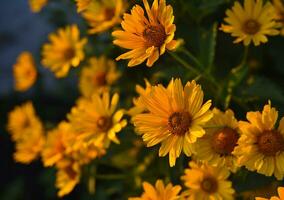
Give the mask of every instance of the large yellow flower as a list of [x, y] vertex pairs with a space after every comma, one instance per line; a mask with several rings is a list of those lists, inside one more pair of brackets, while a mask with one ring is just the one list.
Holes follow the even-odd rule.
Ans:
[[90, 27], [89, 33], [91, 34], [103, 32], [111, 28], [117, 24], [121, 23], [121, 16], [125, 11], [126, 7], [126, 2], [123, 0], [110, 0], [106, 1], [96, 0], [77, 0], [77, 2], [78, 12], [82, 12], [83, 17], [86, 19], [91, 28]]
[[275, 9], [277, 17], [276, 15], [276, 19], [281, 29], [280, 33], [284, 36], [284, 5], [283, 1], [279, 0], [273, 0], [273, 5]]
[[266, 198], [256, 197], [255, 200], [284, 200], [284, 187], [279, 187], [278, 189], [278, 193], [279, 197], [274, 196], [269, 199]]
[[115, 111], [119, 100], [119, 94], [114, 94], [110, 101], [110, 96], [108, 92], [104, 92], [102, 95], [95, 93], [89, 98], [83, 98], [79, 100], [76, 107], [72, 108], [71, 113], [67, 116], [77, 133], [78, 131], [77, 144], [79, 144], [74, 146], [80, 146], [80, 144], [84, 144], [88, 145], [102, 142], [107, 149], [111, 141], [119, 143], [116, 133], [120, 132], [126, 125], [127, 121], [122, 118], [124, 114], [124, 110]]
[[48, 3], [48, 0], [29, 0], [28, 3], [29, 1], [29, 5], [32, 12], [36, 13], [41, 11], [44, 6]]
[[44, 144], [45, 139], [44, 138], [43, 127], [40, 120], [36, 115], [33, 106], [31, 102], [29, 102], [21, 106], [16, 107], [14, 110], [9, 113], [8, 120], [8, 127], [7, 125], [8, 130], [11, 135], [12, 139], [16, 145], [16, 150], [14, 154], [14, 159], [18, 162], [27, 164], [31, 162], [38, 157], [42, 148]]
[[78, 66], [80, 62], [84, 59], [84, 53], [83, 48], [87, 41], [87, 38], [80, 39], [80, 33], [77, 25], [71, 25], [73, 26], [68, 26], [64, 29], [60, 29], [55, 33], [51, 33], [49, 36], [50, 43], [44, 45], [42, 53], [42, 64], [54, 72], [57, 77], [62, 77], [66, 76], [71, 66], [76, 67]]
[[222, 112], [214, 107], [213, 112], [213, 117], [206, 125], [209, 127], [206, 129], [206, 133], [202, 138], [198, 139], [194, 146], [195, 148], [196, 158], [203, 161], [207, 161], [210, 165], [217, 166], [225, 166], [234, 172], [237, 170], [237, 160], [236, 156], [232, 155], [232, 153], [237, 144], [238, 139], [239, 137], [238, 122], [235, 118], [232, 110], [227, 110], [226, 112]]
[[130, 59], [128, 66], [132, 67], [140, 64], [147, 59], [147, 66], [151, 67], [166, 50], [171, 50], [175, 49], [177, 45], [177, 41], [173, 40], [176, 28], [177, 27], [173, 24], [174, 18], [173, 13], [173, 9], [170, 5], [166, 5], [166, 0], [154, 0], [151, 9], [147, 0], [143, 0], [143, 1], [148, 17], [149, 18], [145, 17], [143, 8], [136, 4], [132, 9], [130, 14], [124, 14], [124, 19], [122, 23], [121, 23], [123, 30], [117, 30], [112, 33], [115, 38], [113, 43], [123, 48], [130, 49], [130, 51], [118, 57], [117, 60], [124, 59]]
[[274, 128], [278, 117], [278, 113], [276, 109], [271, 106], [270, 101], [269, 104], [264, 106], [263, 112], [247, 112], [247, 118], [249, 122], [242, 121], [238, 124], [241, 132], [241, 136], [238, 142], [238, 145], [233, 153], [234, 155], [238, 156], [238, 161], [240, 165], [244, 165], [248, 169], [252, 171], [256, 170], [258, 173], [270, 176], [274, 175], [278, 180], [282, 180], [284, 175], [284, 169], [283, 165], [284, 159], [284, 116], [280, 121], [278, 129]]
[[102, 56], [98, 58], [94, 57], [90, 58], [88, 62], [88, 65], [84, 67], [81, 73], [79, 87], [82, 94], [86, 97], [90, 97], [94, 92], [98, 92], [109, 91], [109, 87], [117, 81], [117, 80], [121, 75], [121, 74], [116, 68], [116, 63], [112, 60], [106, 58], [106, 57]]
[[185, 174], [181, 178], [184, 182], [185, 186], [188, 188], [182, 195], [185, 199], [194, 200], [234, 200], [234, 190], [232, 187], [232, 183], [227, 179], [230, 175], [229, 171], [221, 166], [219, 166], [220, 168], [210, 166], [206, 164], [202, 164], [191, 161], [189, 164], [190, 168], [185, 169]]
[[16, 64], [13, 67], [13, 73], [15, 81], [15, 85], [14, 86], [16, 91], [25, 91], [29, 89], [35, 82], [37, 77], [37, 73], [34, 60], [32, 54], [29, 52], [23, 52], [18, 56]]
[[280, 32], [276, 28], [275, 16], [275, 12], [272, 5], [269, 1], [263, 5], [263, 0], [244, 0], [244, 7], [237, 1], [235, 1], [234, 5], [231, 10], [229, 8], [226, 12], [227, 18], [226, 16], [225, 21], [229, 25], [222, 25], [221, 28], [224, 32], [231, 33], [232, 36], [238, 38], [233, 42], [237, 43], [244, 41], [243, 42], [246, 46], [253, 42], [255, 46], [257, 46], [268, 41], [267, 36], [270, 35], [276, 35]]
[[136, 129], [139, 133], [143, 134], [143, 139], [147, 144], [148, 147], [161, 143], [161, 146], [159, 152], [159, 156], [166, 156], [169, 152], [169, 160], [170, 166], [174, 166], [176, 160], [180, 155], [182, 150], [189, 157], [192, 153], [192, 144], [196, 142], [196, 140], [204, 135], [205, 131], [202, 127], [206, 122], [212, 118], [212, 114], [209, 109], [211, 105], [211, 99], [204, 104], [203, 103], [203, 92], [200, 85], [196, 85], [195, 81], [189, 82], [183, 87], [180, 79], [176, 79], [171, 81], [167, 89], [161, 85], [153, 86], [149, 95], [141, 95], [141, 99], [148, 113], [139, 114], [133, 117], [133, 121]]
[[179, 199], [179, 195], [178, 195], [181, 190], [181, 188], [178, 184], [174, 186], [170, 183], [165, 186], [162, 180], [157, 180], [154, 188], [150, 183], [146, 182], [143, 183], [144, 192], [141, 197], [136, 197], [128, 198], [128, 200], [175, 200]]

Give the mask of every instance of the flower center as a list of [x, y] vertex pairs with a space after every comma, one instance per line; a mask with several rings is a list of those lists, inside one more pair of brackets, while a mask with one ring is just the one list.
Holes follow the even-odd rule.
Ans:
[[214, 133], [212, 140], [212, 147], [216, 153], [223, 155], [230, 155], [234, 149], [237, 144], [238, 139], [239, 137], [239, 135], [234, 129], [227, 127], [224, 128]]
[[185, 134], [189, 129], [192, 120], [188, 112], [175, 112], [169, 117], [168, 122], [168, 126], [171, 133], [181, 136]]
[[72, 166], [69, 166], [65, 168], [65, 171], [69, 178], [73, 180], [74, 179], [76, 178], [77, 174], [74, 170], [73, 168], [72, 170]]
[[103, 86], [107, 84], [106, 77], [106, 73], [104, 72], [99, 72], [95, 75], [94, 80], [94, 84], [98, 86]]
[[211, 194], [216, 192], [218, 188], [218, 184], [217, 180], [213, 177], [212, 176], [208, 176], [204, 178], [201, 183], [201, 189], [207, 193]]
[[255, 34], [259, 31], [261, 26], [260, 25], [258, 21], [251, 19], [250, 19], [246, 21], [243, 26], [243, 31], [248, 34], [250, 35], [254, 35]]
[[104, 132], [109, 130], [112, 126], [112, 119], [110, 117], [104, 116], [100, 116], [102, 117], [99, 117], [96, 123], [97, 123], [97, 126], [100, 131]]
[[267, 156], [275, 156], [276, 153], [284, 150], [284, 141], [283, 136], [277, 131], [273, 131], [273, 130], [271, 131], [266, 131], [261, 134], [258, 138], [257, 142], [258, 146], [260, 152]]
[[146, 41], [147, 45], [151, 47], [151, 46], [158, 47], [162, 46], [162, 45], [166, 39], [167, 36], [164, 27], [162, 25], [158, 25], [156, 26], [150, 26], [146, 27], [144, 31], [143, 32], [143, 36]]
[[75, 52], [73, 48], [72, 47], [68, 47], [63, 51], [63, 55], [64, 59], [69, 60], [70, 60], [75, 56]]
[[110, 21], [115, 15], [115, 9], [111, 8], [106, 8], [104, 11], [105, 20], [108, 21]]

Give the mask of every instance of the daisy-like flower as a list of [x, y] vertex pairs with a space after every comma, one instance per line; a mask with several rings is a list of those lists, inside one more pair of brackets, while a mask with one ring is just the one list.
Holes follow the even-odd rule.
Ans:
[[284, 187], [279, 187], [278, 189], [278, 193], [279, 197], [274, 196], [269, 199], [266, 198], [256, 197], [255, 200], [284, 200]]
[[166, 88], [161, 85], [153, 86], [149, 94], [147, 95], [141, 95], [141, 100], [147, 110], [146, 113], [139, 114], [133, 117], [134, 125], [139, 134], [143, 134], [143, 139], [149, 148], [161, 142], [161, 146], [159, 152], [159, 156], [166, 156], [169, 152], [169, 160], [170, 166], [174, 166], [176, 160], [180, 155], [182, 150], [189, 157], [192, 153], [192, 144], [196, 142], [197, 138], [201, 137], [205, 134], [205, 130], [202, 128], [205, 123], [212, 118], [212, 113], [209, 109], [211, 105], [211, 99], [204, 104], [203, 103], [203, 92], [200, 85], [196, 85], [195, 81], [189, 82], [188, 81], [184, 88], [179, 78], [171, 81], [168, 87]]
[[106, 58], [106, 57], [103, 56], [99, 58], [94, 57], [90, 58], [88, 62], [88, 65], [84, 67], [82, 71], [80, 76], [79, 87], [81, 92], [85, 97], [89, 97], [95, 92], [99, 92], [109, 91], [109, 87], [116, 82], [121, 75], [121, 73], [117, 70], [116, 65], [116, 63], [112, 60]]
[[9, 113], [8, 120], [8, 124], [7, 128], [12, 138], [16, 145], [16, 150], [14, 156], [15, 161], [22, 163], [27, 164], [31, 162], [38, 157], [43, 147], [45, 140], [44, 136], [42, 123], [36, 115], [33, 106], [31, 102], [29, 102], [17, 107]]
[[115, 134], [119, 132], [126, 126], [127, 122], [125, 119], [122, 119], [125, 111], [121, 109], [122, 110], [115, 111], [119, 100], [119, 96], [116, 92], [110, 100], [110, 95], [107, 91], [102, 94], [95, 93], [89, 98], [83, 98], [78, 101], [77, 106], [73, 107], [68, 117], [75, 131], [78, 132], [77, 143], [88, 145], [102, 142], [106, 149], [112, 141], [119, 144], [119, 141]]
[[166, 5], [166, 0], [154, 0], [151, 9], [147, 0], [143, 0], [143, 1], [148, 17], [145, 17], [143, 8], [139, 5], [135, 5], [132, 9], [130, 14], [124, 14], [124, 19], [121, 25], [124, 30], [118, 30], [113, 32], [112, 35], [116, 38], [113, 42], [114, 44], [126, 49], [130, 49], [130, 51], [118, 57], [117, 60], [124, 59], [130, 59], [128, 66], [130, 67], [138, 65], [147, 60], [146, 65], [150, 67], [158, 60], [159, 56], [163, 55], [166, 50], [173, 50], [177, 47], [178, 43], [176, 40], [173, 40], [176, 29], [176, 27], [173, 23], [174, 19], [173, 13], [173, 9], [170, 5]]
[[184, 185], [188, 188], [182, 195], [184, 199], [195, 200], [233, 200], [235, 191], [232, 187], [232, 183], [227, 179], [230, 175], [229, 171], [222, 167], [218, 168], [205, 164], [196, 163], [192, 161], [189, 164], [189, 168], [185, 169], [185, 174], [180, 178], [184, 181]]
[[16, 91], [20, 91], [22, 92], [28, 90], [35, 82], [37, 77], [37, 73], [34, 60], [32, 54], [29, 52], [23, 52], [18, 56], [16, 64], [14, 64], [13, 69], [13, 73], [15, 81], [15, 85], [14, 86]]
[[103, 32], [111, 28], [117, 24], [121, 23], [121, 15], [125, 12], [127, 5], [125, 1], [123, 0], [110, 0], [106, 1], [96, 0], [77, 0], [77, 9], [79, 13], [80, 11], [85, 19], [86, 19], [88, 23], [91, 28], [89, 29], [89, 33], [92, 34]]
[[238, 163], [245, 166], [248, 169], [252, 171], [256, 171], [261, 174], [268, 176], [274, 175], [278, 180], [282, 180], [284, 176], [284, 169], [283, 165], [284, 159], [284, 116], [280, 121], [278, 129], [274, 128], [278, 117], [278, 113], [275, 108], [271, 107], [270, 101], [269, 104], [264, 106], [262, 113], [257, 111], [258, 112], [247, 112], [247, 118], [248, 122], [240, 121], [239, 126], [241, 134], [238, 144], [233, 153], [234, 155], [238, 156]]
[[267, 1], [264, 6], [262, 0], [244, 0], [244, 7], [237, 1], [235, 1], [234, 6], [226, 11], [226, 15], [225, 22], [229, 25], [222, 25], [221, 28], [224, 32], [229, 33], [234, 37], [238, 38], [233, 42], [236, 43], [243, 42], [247, 47], [252, 41], [256, 47], [262, 43], [266, 43], [268, 40], [267, 35], [276, 35], [280, 33], [276, 28], [275, 13], [274, 9], [271, 3]]
[[280, 34], [283, 36], [284, 36], [284, 5], [283, 1], [279, 0], [273, 0], [273, 5], [275, 9], [276, 13], [276, 19], [278, 23], [280, 28], [281, 28]]
[[238, 168], [236, 155], [235, 157], [232, 153], [237, 144], [238, 139], [239, 137], [238, 122], [234, 116], [233, 110], [227, 110], [226, 112], [222, 112], [214, 107], [213, 112], [213, 117], [206, 125], [209, 127], [206, 129], [206, 133], [202, 138], [198, 139], [194, 146], [195, 151], [196, 155], [195, 155], [198, 160], [207, 161], [209, 165], [218, 166], [224, 166], [228, 167], [231, 171], [236, 172], [237, 168]]
[[51, 33], [49, 36], [50, 43], [44, 45], [42, 52], [42, 64], [48, 68], [55, 73], [56, 77], [60, 78], [66, 76], [69, 71], [70, 67], [77, 67], [84, 58], [84, 52], [83, 50], [84, 46], [87, 42], [87, 38], [80, 39], [80, 33], [77, 25], [71, 25], [73, 26], [68, 26], [64, 29], [60, 29], [55, 33]]
[[44, 6], [48, 3], [48, 0], [29, 0], [28, 3], [29, 1], [29, 5], [32, 12], [36, 13], [41, 11]]
[[130, 200], [175, 200], [179, 199], [179, 195], [178, 195], [181, 190], [181, 186], [177, 185], [174, 186], [170, 183], [166, 185], [165, 186], [162, 180], [157, 180], [154, 188], [151, 184], [147, 182], [143, 182], [143, 186], [144, 192], [141, 197], [131, 197], [127, 199]]

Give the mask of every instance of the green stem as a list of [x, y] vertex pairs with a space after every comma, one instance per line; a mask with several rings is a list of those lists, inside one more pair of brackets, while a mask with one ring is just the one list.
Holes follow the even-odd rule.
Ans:
[[203, 69], [203, 66], [197, 58], [189, 51], [185, 48], [183, 47], [180, 48], [181, 52], [182, 52], [190, 58], [196, 65], [197, 66], [201, 69]]
[[104, 180], [120, 180], [125, 178], [126, 176], [122, 174], [103, 174], [105, 175], [101, 174], [96, 174], [95, 178], [97, 179]]

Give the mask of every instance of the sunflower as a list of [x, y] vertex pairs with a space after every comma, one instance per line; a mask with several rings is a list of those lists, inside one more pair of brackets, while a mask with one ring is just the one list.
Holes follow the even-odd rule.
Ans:
[[176, 160], [180, 155], [182, 150], [189, 157], [192, 153], [192, 144], [196, 142], [196, 140], [204, 135], [205, 131], [202, 127], [206, 122], [212, 118], [212, 113], [209, 109], [211, 105], [211, 99], [204, 104], [203, 103], [203, 92], [200, 85], [196, 85], [195, 81], [189, 82], [183, 87], [180, 79], [172, 79], [167, 89], [161, 85], [153, 86], [149, 95], [141, 95], [141, 100], [147, 110], [146, 113], [139, 114], [133, 117], [134, 125], [139, 134], [143, 134], [143, 140], [147, 143], [147, 147], [151, 147], [161, 142], [161, 146], [159, 152], [159, 156], [166, 156], [169, 152], [169, 160], [170, 166], [174, 166]]
[[9, 113], [8, 119], [8, 123], [7, 128], [16, 146], [16, 150], [14, 156], [15, 161], [22, 163], [27, 164], [31, 162], [38, 157], [43, 147], [45, 140], [44, 136], [42, 123], [36, 115], [32, 103], [28, 102], [20, 106], [16, 107], [14, 110]]
[[82, 94], [86, 97], [90, 97], [94, 92], [98, 92], [109, 91], [109, 87], [116, 82], [121, 75], [121, 73], [117, 70], [115, 62], [103, 56], [99, 58], [93, 57], [89, 59], [88, 64], [88, 65], [84, 67], [82, 71], [80, 76], [79, 87]]
[[48, 0], [29, 0], [28, 3], [29, 1], [29, 5], [32, 12], [36, 13], [41, 11], [44, 6], [48, 3]]
[[37, 77], [37, 73], [34, 60], [32, 54], [29, 52], [22, 52], [18, 57], [16, 63], [13, 67], [13, 73], [15, 81], [15, 85], [14, 86], [16, 91], [20, 91], [22, 92], [28, 90], [35, 82]]
[[89, 33], [92, 34], [103, 32], [111, 28], [117, 24], [121, 23], [121, 15], [125, 12], [127, 5], [125, 1], [123, 0], [110, 0], [106, 1], [96, 0], [77, 0], [77, 7], [78, 12], [81, 12], [83, 17], [86, 19], [90, 27]]
[[262, 112], [248, 112], [247, 115], [248, 122], [240, 121], [239, 126], [241, 134], [238, 144], [233, 153], [234, 155], [238, 156], [238, 163], [245, 166], [248, 169], [252, 171], [256, 171], [261, 174], [268, 176], [274, 175], [278, 180], [282, 180], [284, 175], [284, 169], [283, 165], [284, 159], [284, 116], [280, 121], [278, 129], [274, 128], [278, 117], [278, 113], [276, 109], [272, 107], [270, 101], [269, 104], [265, 105]]
[[74, 146], [87, 145], [94, 144], [102, 142], [104, 147], [107, 148], [111, 142], [120, 143], [115, 134], [119, 132], [127, 125], [127, 121], [122, 118], [124, 114], [124, 110], [120, 110], [116, 111], [117, 104], [119, 100], [119, 96], [116, 92], [110, 100], [110, 95], [107, 91], [102, 94], [95, 93], [89, 98], [81, 98], [68, 116], [68, 117], [75, 131], [78, 132], [77, 143], [79, 144]]
[[136, 197], [128, 198], [128, 200], [175, 200], [179, 199], [179, 195], [178, 195], [181, 190], [181, 186], [178, 185], [174, 186], [170, 183], [165, 186], [162, 180], [157, 180], [154, 188], [151, 184], [147, 182], [143, 182], [143, 186], [144, 192], [141, 197]]
[[222, 112], [214, 107], [213, 112], [213, 117], [207, 124], [208, 128], [206, 130], [206, 134], [202, 138], [198, 139], [194, 146], [197, 160], [207, 161], [209, 165], [218, 166], [224, 166], [228, 167], [231, 171], [236, 172], [237, 168], [237, 159], [232, 153], [237, 144], [238, 139], [239, 137], [238, 122], [235, 118], [232, 110], [227, 110], [226, 112]]
[[266, 198], [256, 197], [255, 200], [284, 200], [284, 187], [279, 187], [278, 189], [278, 193], [279, 197], [276, 197], [274, 196], [269, 199]]
[[66, 76], [71, 66], [76, 67], [78, 66], [80, 62], [84, 59], [84, 54], [83, 47], [87, 42], [87, 38], [80, 39], [80, 33], [77, 25], [71, 25], [73, 26], [68, 26], [64, 29], [60, 29], [55, 33], [51, 33], [49, 36], [50, 43], [44, 45], [42, 53], [42, 64], [48, 68], [55, 73], [56, 77], [62, 77]]
[[234, 200], [234, 190], [232, 187], [232, 183], [227, 179], [230, 175], [229, 171], [222, 167], [218, 168], [205, 164], [196, 163], [192, 160], [189, 164], [189, 168], [185, 169], [185, 174], [181, 178], [184, 182], [185, 186], [188, 188], [182, 195], [185, 199], [196, 200]]
[[280, 33], [283, 37], [284, 35], [284, 5], [283, 1], [279, 0], [273, 0], [273, 5], [275, 9], [277, 17], [276, 18], [277, 21], [281, 29]]
[[173, 40], [176, 28], [177, 27], [173, 24], [174, 18], [173, 13], [173, 9], [170, 5], [166, 5], [166, 0], [154, 0], [151, 9], [147, 0], [143, 0], [143, 1], [148, 17], [149, 18], [145, 17], [143, 8], [136, 4], [132, 9], [130, 14], [124, 14], [124, 19], [121, 25], [124, 30], [118, 30], [113, 32], [112, 35], [116, 38], [113, 42], [114, 44], [126, 49], [130, 49], [130, 51], [118, 57], [117, 60], [124, 59], [130, 59], [128, 66], [130, 67], [138, 65], [145, 61], [147, 59], [146, 65], [150, 67], [158, 60], [159, 56], [163, 55], [166, 49], [169, 50], [174, 50], [177, 46], [178, 42], [175, 40]]
[[270, 35], [276, 35], [280, 32], [276, 29], [275, 12], [273, 7], [270, 2], [266, 2], [264, 6], [262, 0], [244, 0], [244, 7], [237, 1], [235, 1], [234, 5], [231, 10], [229, 8], [226, 12], [227, 17], [225, 18], [225, 22], [229, 24], [227, 25], [222, 24], [221, 29], [222, 30], [227, 33], [231, 33], [232, 36], [238, 38], [233, 43], [238, 43], [243, 41], [244, 45], [248, 46], [252, 41], [256, 47], [261, 43], [265, 43], [268, 41], [267, 36]]

